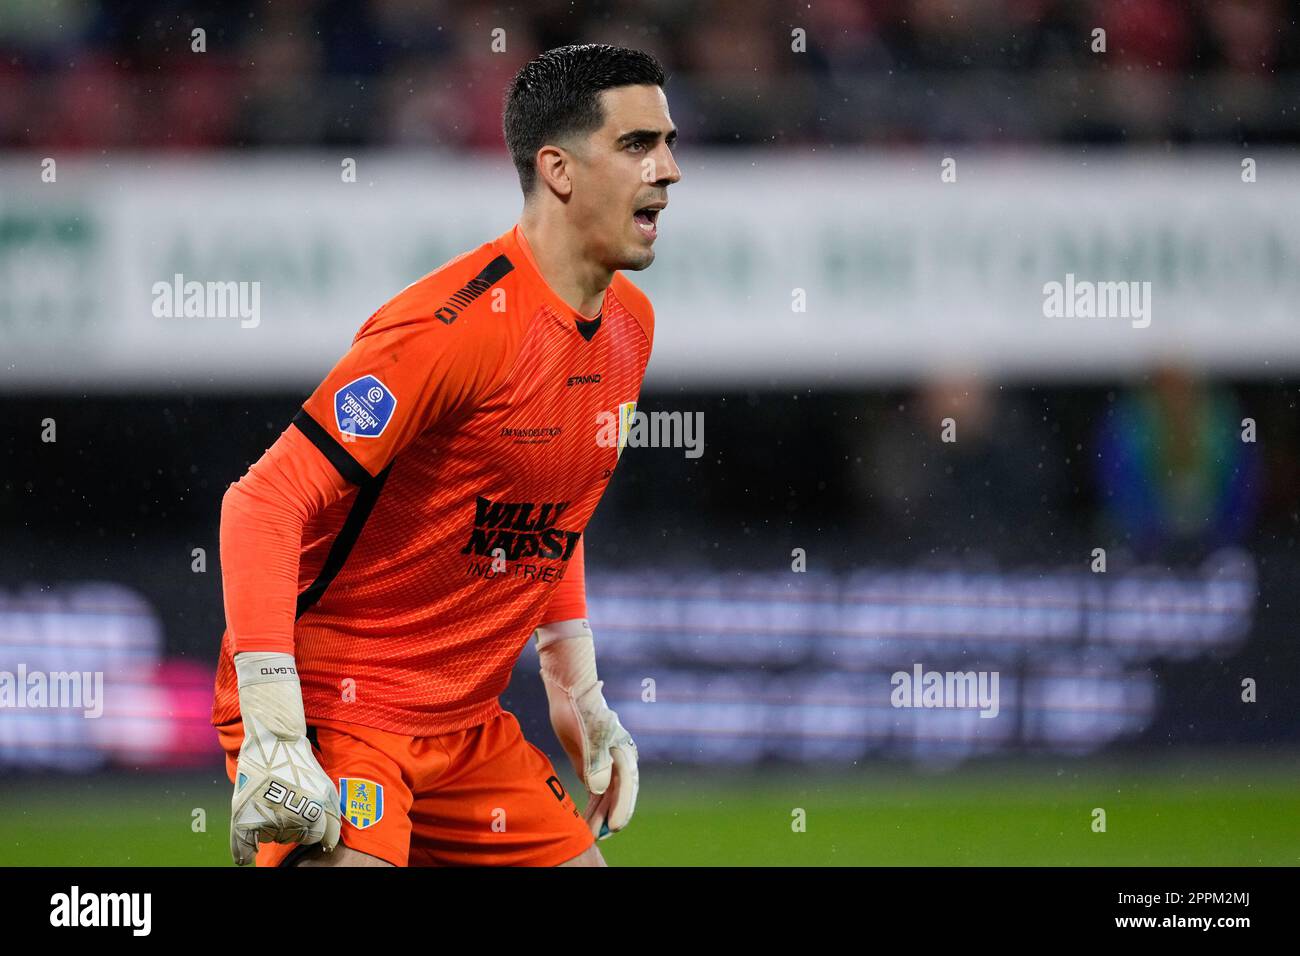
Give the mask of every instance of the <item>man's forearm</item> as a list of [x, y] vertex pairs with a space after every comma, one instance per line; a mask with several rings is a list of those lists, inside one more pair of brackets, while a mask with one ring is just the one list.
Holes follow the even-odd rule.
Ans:
[[257, 498], [239, 485], [232, 485], [223, 498], [220, 533], [223, 597], [227, 626], [231, 634], [232, 652], [265, 651], [293, 654], [293, 636], [301, 543], [302, 523], [286, 510]]
[[250, 651], [293, 653], [303, 526], [312, 515], [342, 497], [351, 487], [296, 428], [290, 427], [240, 481], [230, 486], [223, 498], [220, 527], [220, 552], [226, 621], [235, 653]]

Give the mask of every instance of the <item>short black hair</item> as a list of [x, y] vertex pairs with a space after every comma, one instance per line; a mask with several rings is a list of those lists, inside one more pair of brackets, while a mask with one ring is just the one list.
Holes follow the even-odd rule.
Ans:
[[641, 51], [604, 44], [579, 44], [552, 49], [531, 60], [516, 75], [507, 92], [504, 109], [504, 137], [526, 198], [531, 193], [536, 181], [535, 156], [540, 147], [573, 135], [589, 134], [605, 122], [598, 95], [606, 89], [630, 85], [665, 85], [663, 68], [652, 55]]

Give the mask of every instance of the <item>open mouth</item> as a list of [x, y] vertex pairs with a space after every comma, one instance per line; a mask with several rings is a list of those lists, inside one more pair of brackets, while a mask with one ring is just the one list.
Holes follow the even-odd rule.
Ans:
[[643, 234], [653, 240], [657, 235], [657, 220], [662, 207], [657, 205], [640, 208], [634, 214], [634, 221]]

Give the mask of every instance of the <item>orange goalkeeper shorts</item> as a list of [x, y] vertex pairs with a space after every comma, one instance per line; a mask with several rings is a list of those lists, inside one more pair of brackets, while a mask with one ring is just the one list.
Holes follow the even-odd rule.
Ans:
[[[546, 755], [526, 740], [514, 715], [503, 711], [483, 724], [453, 733], [427, 737], [405, 736], [341, 721], [308, 719], [308, 733], [316, 758], [340, 790], [342, 844], [399, 866], [478, 865], [519, 866], [554, 866], [578, 856], [594, 844], [594, 838], [572, 798], [566, 792]], [[226, 757], [226, 768], [233, 785], [243, 733], [242, 722], [236, 721], [217, 728]], [[278, 866], [299, 847], [294, 844], [260, 844], [255, 865]]]

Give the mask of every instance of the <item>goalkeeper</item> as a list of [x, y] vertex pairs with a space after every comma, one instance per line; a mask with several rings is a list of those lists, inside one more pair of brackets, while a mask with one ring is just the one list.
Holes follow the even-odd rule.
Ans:
[[[604, 865], [595, 841], [625, 828], [634, 813], [638, 783], [636, 746], [604, 697], [585, 601], [583, 533], [619, 460], [652, 347], [654, 318], [649, 299], [620, 272], [649, 267], [668, 185], [679, 180], [661, 68], [644, 52], [594, 44], [550, 50], [523, 67], [509, 90], [503, 125], [526, 201], [518, 224], [409, 286], [372, 315], [278, 440], [223, 497], [220, 543], [226, 616], [213, 713], [233, 785], [231, 849], [236, 862], [263, 865]], [[535, 636], [552, 724], [586, 791], [576, 801], [499, 701], [524, 643]]]

